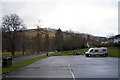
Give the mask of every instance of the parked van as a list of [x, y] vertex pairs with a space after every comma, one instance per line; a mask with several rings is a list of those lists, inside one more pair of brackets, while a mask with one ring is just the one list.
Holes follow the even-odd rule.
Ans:
[[101, 48], [91, 48], [86, 52], [85, 53], [86, 57], [91, 57], [89, 56], [97, 55], [105, 57], [108, 55], [107, 50], [107, 48], [103, 47], [99, 47]]

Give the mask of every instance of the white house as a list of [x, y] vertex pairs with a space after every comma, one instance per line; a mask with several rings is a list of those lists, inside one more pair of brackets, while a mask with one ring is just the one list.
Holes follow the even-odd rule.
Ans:
[[117, 35], [112, 38], [112, 42], [115, 43], [119, 43], [120, 41], [120, 34], [118, 35]]
[[120, 42], [120, 38], [115, 38], [113, 41], [113, 43], [119, 43]]

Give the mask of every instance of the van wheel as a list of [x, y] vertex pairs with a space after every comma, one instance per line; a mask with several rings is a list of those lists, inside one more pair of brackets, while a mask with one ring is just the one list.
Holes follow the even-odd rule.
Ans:
[[91, 57], [91, 55], [90, 54], [86, 54], [86, 57]]
[[104, 57], [106, 57], [105, 53], [103, 56]]
[[85, 56], [88, 57], [87, 53]]
[[100, 55], [100, 57], [103, 57], [103, 55]]
[[91, 57], [90, 53], [89, 56], [90, 57]]

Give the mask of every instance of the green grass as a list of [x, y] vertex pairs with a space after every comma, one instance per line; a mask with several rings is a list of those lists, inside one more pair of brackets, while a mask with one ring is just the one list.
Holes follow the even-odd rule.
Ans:
[[120, 55], [119, 51], [120, 53], [120, 49], [116, 48], [108, 48], [108, 56], [111, 57], [115, 57], [120, 58], [120, 56], [118, 55]]
[[83, 49], [73, 50], [67, 51], [63, 51], [57, 52], [53, 54], [50, 55], [53, 56], [64, 56], [71, 55], [75, 55], [76, 52], [80, 53], [80, 55], [83, 55], [83, 52], [87, 51], [89, 49], [87, 48]]
[[[79, 52], [81, 56], [82, 55], [84, 54], [82, 53], [86, 51], [90, 48], [84, 48], [86, 49], [81, 49], [75, 50], [65, 51], [57, 52], [54, 54], [51, 55], [54, 56], [63, 56], [70, 55], [74, 55], [75, 52]], [[108, 48], [108, 57], [113, 57], [120, 58], [120, 55], [119, 57], [120, 53], [120, 48], [118, 49], [119, 48], [110, 47], [112, 48]]]
[[2, 66], [0, 66], [0, 74], [2, 74]]
[[[11, 52], [2, 52], [2, 57], [11, 57], [11, 55], [12, 57]], [[28, 55], [37, 54], [37, 52], [33, 51], [26, 51], [24, 54], [24, 55]], [[16, 52], [14, 53], [16, 57], [19, 56], [23, 56], [23, 53], [24, 52]], [[42, 53], [41, 51], [40, 53]]]

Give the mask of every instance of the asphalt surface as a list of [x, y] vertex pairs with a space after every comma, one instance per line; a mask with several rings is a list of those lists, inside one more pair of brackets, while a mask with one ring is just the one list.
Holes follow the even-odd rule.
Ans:
[[[88, 80], [84, 78], [92, 78], [92, 80], [96, 79], [95, 78], [104, 78], [101, 80], [107, 80], [107, 78], [109, 78], [108, 80], [118, 80], [113, 78], [118, 78], [118, 58], [104, 57], [88, 57], [88, 58], [84, 56], [80, 55], [81, 56], [55, 56], [51, 57], [41, 60], [40, 60], [29, 65], [15, 70], [10, 73], [4, 75], [2, 76], [6, 79], [3, 80], [28, 80], [26, 79], [33, 80], [40, 80], [40, 78], [44, 78], [49, 80], [50, 79], [59, 79], [61, 78], [63, 80], [63, 78], [67, 80], [68, 79], [72, 80], [76, 80], [80, 78], [86, 80]], [[100, 79], [97, 79], [98, 80]]]
[[[41, 53], [43, 54], [36, 54], [23, 56], [15, 57], [12, 59], [12, 63], [14, 63], [14, 62], [26, 59], [36, 58], [34, 57], [43, 56], [47, 54], [45, 53]], [[2, 66], [2, 59], [0, 59], [0, 66]], [[55, 52], [48, 52], [48, 54], [53, 54]], [[0, 80], [1, 80], [2, 76], [1, 74], [0, 76]], [[2, 71], [1, 69], [0, 71]]]

